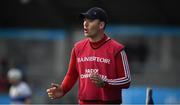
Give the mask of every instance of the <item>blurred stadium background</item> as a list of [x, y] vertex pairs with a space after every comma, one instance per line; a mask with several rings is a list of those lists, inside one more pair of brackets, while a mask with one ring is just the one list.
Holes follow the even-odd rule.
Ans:
[[179, 72], [180, 64], [179, 66], [180, 58], [180, 13], [178, 12], [180, 8], [178, 0], [150, 0], [148, 1], [142, 0], [82, 0], [4, 0], [0, 2], [0, 104], [6, 104], [11, 103], [8, 94], [9, 84], [7, 81], [6, 74], [10, 67], [14, 66], [21, 69], [24, 75], [24, 80], [28, 82], [32, 90], [33, 90], [32, 103], [38, 104], [47, 103], [77, 103], [77, 84], [64, 98], [53, 101], [47, 98], [46, 90], [50, 85], [51, 82], [60, 83], [65, 76], [68, 66], [71, 50], [75, 42], [83, 38], [82, 23], [83, 22], [78, 19], [79, 13], [84, 12], [92, 6], [98, 6], [104, 8], [107, 12], [109, 16], [109, 24], [106, 30], [110, 37], [126, 45], [126, 49], [128, 56], [131, 69], [132, 79], [132, 83], [130, 88], [123, 91], [123, 103], [134, 104], [145, 104], [146, 87], [152, 87], [153, 91], [154, 104], [180, 104], [180, 82], [179, 78], [180, 70]]

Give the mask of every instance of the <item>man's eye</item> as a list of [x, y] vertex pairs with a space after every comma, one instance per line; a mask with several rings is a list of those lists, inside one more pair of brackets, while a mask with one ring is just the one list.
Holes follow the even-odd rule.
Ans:
[[89, 22], [92, 22], [94, 20], [92, 19], [88, 19]]

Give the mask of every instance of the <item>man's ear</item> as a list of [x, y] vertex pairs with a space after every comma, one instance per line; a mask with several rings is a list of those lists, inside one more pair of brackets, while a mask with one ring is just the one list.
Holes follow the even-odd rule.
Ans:
[[105, 22], [100, 22], [100, 29], [104, 29], [105, 26]]

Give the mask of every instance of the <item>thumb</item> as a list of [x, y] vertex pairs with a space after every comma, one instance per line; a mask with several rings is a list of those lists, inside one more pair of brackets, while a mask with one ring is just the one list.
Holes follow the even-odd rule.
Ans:
[[58, 88], [59, 86], [59, 84], [51, 83], [51, 86], [54, 87]]

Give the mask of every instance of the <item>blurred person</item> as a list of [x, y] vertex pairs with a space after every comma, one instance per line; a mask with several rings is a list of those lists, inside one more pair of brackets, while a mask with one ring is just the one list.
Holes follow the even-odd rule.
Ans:
[[30, 104], [31, 102], [31, 97], [32, 93], [30, 88], [28, 84], [26, 82], [22, 81], [22, 76], [23, 76], [21, 71], [19, 69], [15, 68], [11, 68], [8, 72], [7, 76], [9, 81], [11, 85], [9, 92], [10, 97], [12, 101], [11, 104]]
[[80, 16], [83, 21], [85, 39], [76, 43], [73, 48], [71, 55], [69, 68], [67, 73], [63, 81], [59, 84], [51, 83], [51, 87], [46, 90], [50, 99], [55, 99], [63, 97], [69, 90], [73, 87], [77, 80], [79, 80], [79, 89], [78, 93], [79, 103], [82, 104], [118, 104], [122, 103], [122, 89], [126, 89], [130, 86], [131, 78], [126, 54], [124, 50], [124, 46], [107, 36], [104, 31], [107, 23], [107, 16], [106, 12], [102, 9], [97, 7], [90, 8], [86, 13], [81, 13]]

